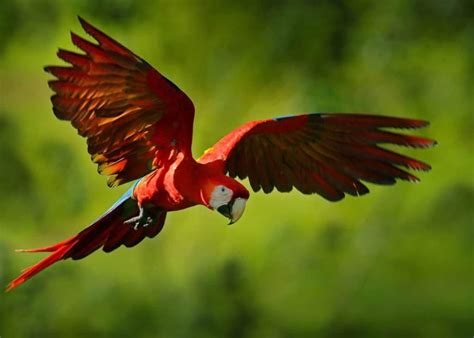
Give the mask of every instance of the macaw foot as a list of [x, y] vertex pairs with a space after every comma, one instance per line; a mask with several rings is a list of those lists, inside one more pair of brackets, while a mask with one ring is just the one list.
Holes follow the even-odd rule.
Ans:
[[134, 224], [134, 229], [136, 230], [153, 225], [157, 220], [160, 213], [159, 210], [160, 209], [139, 207], [139, 212], [138, 216], [129, 219], [124, 222], [126, 224]]

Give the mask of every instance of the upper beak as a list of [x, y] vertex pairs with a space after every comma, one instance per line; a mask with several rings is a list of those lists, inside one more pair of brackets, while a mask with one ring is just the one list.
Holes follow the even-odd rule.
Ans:
[[230, 219], [229, 225], [233, 224], [234, 223], [239, 220], [242, 215], [245, 208], [246, 200], [247, 199], [239, 198], [235, 198], [237, 199], [231, 201], [227, 204], [221, 206], [217, 208], [217, 211], [226, 217]]

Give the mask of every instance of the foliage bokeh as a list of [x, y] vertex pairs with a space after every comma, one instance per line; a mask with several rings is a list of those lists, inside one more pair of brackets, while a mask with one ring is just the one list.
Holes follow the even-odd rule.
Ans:
[[70, 48], [69, 29], [83, 34], [75, 17], [78, 13], [139, 54], [176, 83], [194, 100], [196, 111], [194, 151], [197, 155], [230, 130], [248, 120], [313, 111], [374, 113], [426, 119], [433, 124], [421, 133], [436, 138], [441, 144], [428, 152], [401, 149], [434, 165], [431, 173], [421, 174], [421, 185], [400, 183], [392, 187], [371, 187], [371, 194], [333, 204], [316, 197], [297, 194], [252, 195], [243, 219], [229, 228], [220, 215], [200, 207], [170, 214], [162, 234], [131, 249], [122, 248], [108, 255], [98, 252], [81, 262], [62, 261], [12, 293], [0, 295], [0, 337], [426, 337], [471, 336], [474, 322], [473, 230], [474, 173], [473, 159], [474, 101], [474, 5], [470, 0], [359, 1], [329, 0], [307, 1], [103, 1], [3, 0], [0, 4], [0, 219], [0, 285], [5, 285], [24, 267], [37, 261], [40, 255], [14, 254], [16, 247], [35, 247], [54, 243], [79, 231], [105, 210], [126, 188], [108, 189], [88, 157], [84, 142], [69, 125], [54, 118], [49, 102], [48, 75], [41, 70], [44, 65], [59, 63], [54, 55], [57, 46]]

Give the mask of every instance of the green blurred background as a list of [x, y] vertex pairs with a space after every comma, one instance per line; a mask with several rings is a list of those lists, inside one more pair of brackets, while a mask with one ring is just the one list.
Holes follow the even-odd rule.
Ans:
[[108, 189], [89, 159], [84, 142], [70, 125], [53, 118], [43, 65], [60, 63], [54, 55], [59, 46], [71, 49], [69, 30], [82, 33], [75, 15], [79, 14], [132, 49], [180, 86], [193, 99], [196, 109], [194, 152], [196, 156], [224, 134], [248, 120], [306, 112], [346, 112], [373, 113], [431, 120], [432, 126], [420, 133], [437, 139], [441, 145], [428, 151], [402, 150], [434, 165], [430, 174], [421, 173], [422, 184], [400, 183], [392, 187], [370, 186], [372, 193], [359, 199], [351, 197], [334, 204], [317, 197], [294, 193], [252, 194], [243, 219], [230, 228], [223, 217], [200, 206], [170, 215], [162, 234], [131, 249], [122, 248], [106, 256], [101, 250], [81, 262], [62, 261], [11, 293], [0, 295], [0, 337], [471, 337], [474, 332], [473, 220], [474, 182], [473, 147], [474, 115], [474, 2], [469, 0], [331, 1], [100, 1], [4, 0], [0, 2], [0, 284], [5, 285], [23, 269], [43, 256], [16, 254], [13, 249], [49, 245], [77, 233], [110, 206], [126, 188]]

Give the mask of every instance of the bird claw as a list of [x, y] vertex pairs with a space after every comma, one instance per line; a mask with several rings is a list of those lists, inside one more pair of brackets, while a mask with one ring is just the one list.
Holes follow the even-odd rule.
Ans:
[[141, 228], [145, 228], [149, 226], [153, 225], [158, 217], [158, 214], [150, 213], [150, 210], [140, 207], [139, 215], [135, 217], [129, 219], [124, 222], [126, 224], [134, 224], [133, 227], [134, 230], [138, 230]]
[[135, 222], [134, 226], [134, 230], [138, 230], [140, 228], [145, 228], [152, 225], [154, 221], [155, 220], [151, 217], [149, 215], [146, 219], [146, 222], [142, 223], [141, 221], [143, 218], [136, 222]]
[[147, 227], [150, 224], [144, 223], [146, 224], [141, 224], [140, 222], [136, 222], [133, 228], [134, 230], [138, 230], [138, 229]]

